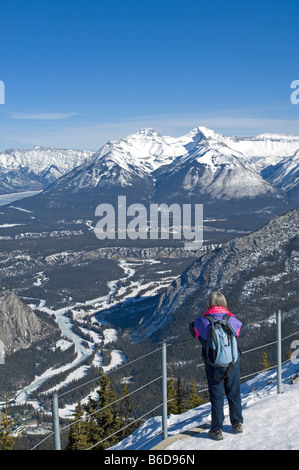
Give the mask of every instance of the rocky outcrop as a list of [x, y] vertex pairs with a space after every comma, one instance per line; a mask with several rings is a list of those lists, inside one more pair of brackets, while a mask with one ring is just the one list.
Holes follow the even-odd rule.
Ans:
[[30, 307], [20, 300], [16, 294], [12, 291], [1, 287], [0, 292], [0, 339], [4, 344], [6, 353], [12, 353], [22, 349], [26, 349], [34, 342], [42, 339], [47, 335], [48, 331], [49, 325], [46, 326], [37, 316]]

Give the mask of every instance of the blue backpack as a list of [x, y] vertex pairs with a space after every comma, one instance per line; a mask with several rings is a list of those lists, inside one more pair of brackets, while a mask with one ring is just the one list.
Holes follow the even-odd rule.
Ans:
[[216, 319], [211, 315], [207, 315], [204, 317], [210, 321], [210, 329], [206, 345], [206, 355], [208, 363], [213, 366], [226, 368], [235, 364], [239, 356], [236, 336], [235, 335], [232, 327], [228, 320], [229, 320], [230, 316], [226, 315], [221, 319]]

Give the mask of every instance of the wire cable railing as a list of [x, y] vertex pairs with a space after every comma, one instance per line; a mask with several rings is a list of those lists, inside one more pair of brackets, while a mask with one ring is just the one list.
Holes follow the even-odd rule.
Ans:
[[[162, 350], [164, 346], [168, 348], [189, 341], [194, 341], [194, 338], [190, 338], [174, 342], [165, 342], [158, 348], [121, 365], [97, 377], [77, 386], [58, 394], [56, 391], [56, 398], [62, 397], [82, 387], [99, 380], [102, 376], [111, 374], [146, 358]], [[86, 450], [89, 450], [95, 448], [112, 437], [123, 431], [134, 424], [143, 419], [163, 406], [163, 402], [149, 411], [148, 411], [138, 418], [135, 419], [125, 426], [100, 441], [93, 444]], [[102, 408], [96, 410], [89, 414], [90, 415], [97, 413], [109, 407], [114, 405], [158, 381], [163, 379], [163, 375], [161, 375], [146, 383], [134, 390], [128, 393]], [[242, 356], [243, 355], [259, 350], [278, 343], [277, 339], [275, 340], [241, 352]], [[278, 367], [278, 363], [276, 365], [268, 367], [241, 377], [240, 380], [249, 379], [247, 378], [258, 374]], [[84, 421], [85, 416], [84, 416], [59, 428], [59, 432], [61, 433], [80, 421]], [[43, 443], [52, 436], [56, 434], [54, 429], [53, 432], [49, 433], [46, 437], [36, 444], [31, 450], [35, 450]], [[52, 402], [53, 404], [53, 398], [52, 398], [31, 413], [27, 414], [30, 416], [34, 413]], [[298, 334], [299, 330], [281, 338], [281, 342]], [[253, 327], [262, 323], [269, 322], [269, 319], [257, 322], [253, 322], [247, 325]], [[288, 315], [299, 312], [290, 311], [280, 317], [284, 320]], [[200, 393], [206, 392], [208, 388], [205, 388], [197, 392]], [[204, 362], [198, 366], [201, 367], [205, 367]], [[162, 431], [155, 435], [156, 437], [163, 433]], [[168, 404], [171, 400], [167, 400]]]

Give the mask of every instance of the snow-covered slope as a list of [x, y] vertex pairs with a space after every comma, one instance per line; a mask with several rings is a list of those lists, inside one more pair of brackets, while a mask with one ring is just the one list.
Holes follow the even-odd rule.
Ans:
[[74, 171], [65, 176], [61, 181], [57, 182], [57, 187], [64, 187], [77, 192], [81, 189], [87, 189], [99, 187], [110, 187], [114, 185], [121, 187], [133, 186], [138, 181], [148, 182], [152, 180], [151, 176], [153, 172], [161, 167], [171, 165], [173, 161], [177, 158], [187, 154], [196, 144], [202, 135], [192, 131], [184, 137], [180, 138], [163, 137], [152, 129], [141, 129], [136, 133], [117, 141], [109, 142], [96, 152], [91, 160], [83, 164]]
[[283, 198], [288, 188], [279, 187], [264, 178], [262, 172], [267, 168], [278, 164], [286, 158], [291, 158], [299, 148], [299, 137], [270, 135], [265, 135], [249, 138], [226, 137], [205, 127], [197, 127], [184, 136], [176, 137], [162, 136], [153, 129], [142, 129], [117, 142], [109, 142], [94, 154], [92, 158], [56, 182], [52, 190], [53, 196], [57, 189], [60, 194], [65, 190], [70, 194], [97, 188], [97, 192], [114, 189], [119, 192], [125, 188], [146, 188], [149, 195], [158, 194], [161, 200], [165, 200], [165, 195], [188, 198], [195, 196], [204, 202], [203, 198], [226, 201], [232, 199], [266, 197], [277, 199]]
[[[279, 184], [282, 178], [291, 168], [293, 173], [298, 169], [298, 156], [296, 157], [299, 147], [299, 137], [273, 134], [265, 134], [249, 138], [243, 138], [224, 136], [206, 128], [200, 126], [191, 132], [197, 136], [197, 143], [186, 156], [174, 161], [174, 166], [182, 168], [188, 162], [189, 168], [184, 181], [185, 189], [199, 188], [202, 193], [209, 193], [215, 197], [225, 199], [258, 196], [262, 194], [275, 194], [277, 188], [287, 192], [291, 187]], [[283, 164], [280, 173], [280, 178], [267, 181], [262, 172], [267, 168]], [[298, 173], [295, 178], [298, 184]]]
[[13, 148], [0, 153], [0, 193], [10, 193], [20, 191], [42, 189], [52, 183], [58, 178], [67, 173], [90, 157], [94, 153], [90, 151], [49, 148], [36, 146], [28, 150]]
[[[225, 417], [223, 433], [224, 437], [222, 441], [215, 442], [208, 437], [208, 430], [193, 437], [177, 440], [169, 445], [163, 452], [178, 450], [188, 451], [205, 450], [299, 450], [299, 434], [298, 430], [299, 414], [299, 382], [292, 384], [292, 377], [299, 371], [299, 364], [297, 359], [297, 364], [287, 363], [282, 367], [282, 394], [277, 394], [276, 369], [261, 373], [241, 385], [243, 414], [244, 422], [243, 426], [244, 430], [243, 434], [236, 434], [232, 433], [229, 419], [227, 402], [225, 400]], [[132, 450], [141, 449], [146, 450], [151, 449], [161, 441], [161, 416], [148, 420], [129, 437], [112, 447], [113, 450]], [[180, 415], [169, 415], [168, 420], [168, 436], [175, 435], [210, 422], [210, 402]]]
[[223, 139], [226, 145], [233, 150], [241, 153], [255, 170], [259, 172], [270, 165], [275, 165], [280, 162], [283, 158], [292, 156], [299, 149], [299, 136], [286, 135], [280, 134], [261, 134], [254, 137], [247, 138], [245, 137], [224, 137]]
[[276, 165], [271, 169], [270, 176], [267, 178], [270, 183], [283, 190], [293, 194], [296, 192], [299, 193], [299, 149], [291, 156], [285, 158]]
[[109, 154], [109, 158], [123, 166], [129, 164], [139, 169], [145, 173], [151, 173], [161, 166], [171, 164], [175, 158], [184, 155], [193, 148], [200, 137], [197, 132], [191, 132], [185, 136], [178, 138], [164, 137], [152, 129], [141, 129], [137, 133], [132, 134], [118, 142], [114, 142], [109, 149], [109, 152], [101, 152], [102, 156]]
[[[31, 167], [30, 172], [22, 171], [22, 178], [17, 182], [16, 173], [12, 178], [8, 171], [4, 179], [0, 177], [0, 186], [8, 188], [11, 180], [16, 183], [20, 191], [44, 189], [45, 184], [40, 189], [40, 180], [56, 181], [41, 194], [23, 204], [28, 209], [57, 211], [59, 209], [63, 215], [70, 210], [76, 211], [76, 215], [92, 214], [99, 202], [114, 202], [120, 194], [125, 196], [133, 203], [140, 201], [165, 203], [172, 202], [205, 204], [206, 214], [213, 215], [220, 213], [249, 213], [266, 210], [281, 211], [290, 203], [293, 207], [297, 200], [298, 174], [298, 166], [299, 136], [264, 135], [248, 138], [230, 137], [222, 135], [205, 127], [196, 127], [184, 136], [178, 137], [162, 136], [153, 129], [143, 129], [118, 141], [110, 141], [87, 159], [84, 152], [67, 168], [64, 161], [70, 161], [63, 156], [64, 168], [59, 167], [58, 157], [51, 161], [51, 165], [41, 167], [41, 162]], [[270, 179], [279, 165], [281, 176]], [[288, 177], [288, 183], [284, 179], [284, 170]], [[9, 192], [17, 192], [14, 187]]]
[[172, 187], [175, 191], [179, 190], [187, 195], [195, 193], [203, 198], [219, 199], [223, 200], [236, 199], [244, 197], [256, 197], [262, 195], [280, 196], [276, 188], [263, 179], [259, 173], [253, 170], [249, 164], [239, 152], [233, 152], [227, 147], [223, 145], [214, 145], [210, 143], [204, 142], [186, 155], [176, 160], [168, 171], [164, 173], [163, 178], [165, 186]]

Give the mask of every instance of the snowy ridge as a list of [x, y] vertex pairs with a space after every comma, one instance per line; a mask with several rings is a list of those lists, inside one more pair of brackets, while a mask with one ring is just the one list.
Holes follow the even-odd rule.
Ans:
[[[299, 450], [299, 442], [298, 424], [299, 420], [299, 382], [292, 384], [292, 377], [298, 373], [299, 367], [299, 361], [294, 359], [294, 363], [288, 362], [282, 367], [282, 394], [277, 394], [276, 385], [276, 369], [267, 372], [263, 372], [241, 385], [242, 402], [244, 423], [244, 434], [233, 434], [230, 426], [227, 403], [225, 400], [225, 417], [223, 433], [224, 437], [222, 441], [215, 442], [208, 437], [208, 430], [193, 437], [175, 441], [167, 447], [164, 451], [181, 450], [195, 451], [200, 450]], [[112, 447], [113, 450], [150, 450], [161, 441], [161, 415], [147, 421], [130, 436], [121, 442]], [[168, 436], [175, 435], [210, 422], [210, 402], [179, 415], [169, 415], [168, 420]]]
[[9, 149], [0, 153], [0, 166], [2, 170], [8, 171], [27, 167], [31, 171], [36, 174], [40, 174], [54, 165], [61, 174], [69, 171], [80, 164], [92, 155], [92, 151], [77, 150], [49, 148], [39, 146], [35, 146], [32, 148], [27, 150], [15, 148]]
[[[127, 188], [147, 187], [151, 194], [157, 190], [161, 193], [171, 191], [173, 195], [204, 197], [215, 200], [225, 200], [265, 196], [280, 200], [291, 189], [298, 186], [298, 159], [295, 154], [299, 149], [299, 137], [266, 134], [248, 138], [225, 136], [205, 127], [196, 127], [184, 136], [176, 137], [162, 136], [153, 129], [142, 129], [118, 141], [108, 142], [87, 161], [58, 181], [53, 189], [65, 189], [74, 193], [86, 189]], [[284, 185], [280, 184], [285, 172], [290, 172], [292, 168], [292, 183]], [[281, 165], [282, 175], [270, 180], [276, 165]]]
[[152, 129], [141, 129], [141, 130], [122, 139], [118, 142], [109, 142], [96, 152], [91, 159], [69, 174], [63, 179], [56, 184], [59, 186], [64, 185], [75, 190], [87, 188], [93, 188], [102, 185], [109, 185], [118, 184], [122, 187], [128, 186], [132, 186], [137, 179], [145, 179], [161, 166], [168, 166], [177, 158], [189, 152], [187, 147], [192, 146], [193, 134], [177, 139], [169, 137], [163, 137]]
[[2, 193], [43, 189], [54, 183], [53, 191], [48, 195], [65, 190], [77, 193], [82, 190], [116, 188], [147, 188], [150, 195], [158, 189], [160, 193], [172, 191], [173, 195], [206, 197], [218, 200], [238, 199], [246, 197], [253, 198], [263, 196], [280, 199], [288, 192], [294, 192], [298, 187], [298, 165], [299, 137], [274, 134], [262, 134], [255, 137], [244, 137], [224, 136], [208, 128], [201, 126], [193, 129], [185, 135], [179, 137], [163, 136], [153, 129], [142, 129], [118, 141], [109, 141], [95, 153], [81, 150], [63, 150], [35, 146], [30, 150], [10, 149], [0, 153], [0, 189]]
[[297, 187], [298, 187], [299, 171], [299, 149], [290, 157], [285, 158], [280, 162], [274, 166], [273, 171], [269, 177], [269, 181], [276, 186], [286, 191], [291, 191]]
[[205, 127], [196, 127], [184, 136], [176, 137], [162, 136], [153, 129], [141, 129], [136, 133], [122, 139], [118, 142], [110, 142], [96, 153], [98, 157], [102, 158], [108, 155], [111, 159], [120, 164], [125, 168], [127, 163], [141, 169], [145, 172], [152, 172], [161, 166], [173, 163], [178, 156], [180, 164], [187, 153], [189, 158], [196, 157], [192, 153], [203, 147], [208, 148], [212, 148], [217, 151], [221, 149], [223, 154], [231, 154], [232, 151], [237, 152], [239, 157], [243, 155], [243, 160], [263, 158], [266, 165], [275, 164], [280, 161], [285, 157], [291, 157], [299, 148], [299, 136], [287, 136], [272, 134], [266, 134], [248, 138], [227, 137]]
[[93, 152], [89, 151], [64, 149], [48, 148], [37, 146], [27, 150], [14, 148], [0, 152], [0, 179], [1, 183], [0, 188], [1, 192], [10, 192], [26, 190], [36, 190], [38, 182], [41, 189], [56, 181], [56, 179], [67, 173], [85, 161], [92, 156]]

